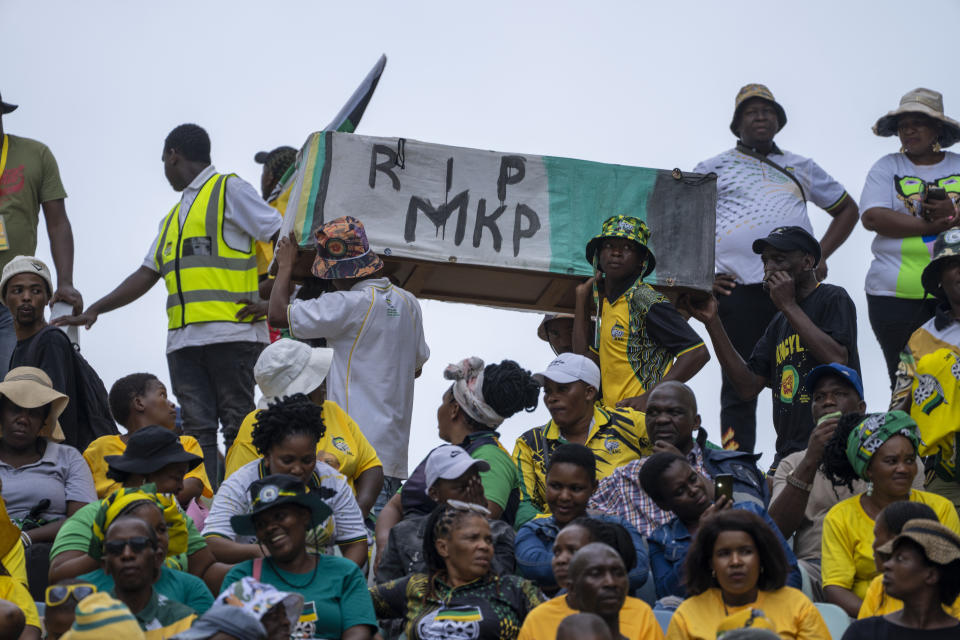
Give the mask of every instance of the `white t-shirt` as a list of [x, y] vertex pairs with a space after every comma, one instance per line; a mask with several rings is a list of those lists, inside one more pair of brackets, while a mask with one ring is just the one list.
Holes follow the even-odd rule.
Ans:
[[[904, 153], [892, 153], [880, 158], [868, 173], [861, 198], [861, 210], [866, 211], [872, 208], [885, 208], [907, 215], [920, 215], [922, 194], [927, 186], [941, 186], [956, 203], [960, 197], [960, 155], [946, 151], [944, 159], [935, 165], [914, 165]], [[877, 233], [871, 247], [874, 257], [866, 277], [865, 289], [868, 294], [920, 300], [924, 295], [920, 275], [930, 261], [936, 235], [901, 238], [890, 238]]]
[[[332, 510], [332, 515], [314, 530], [309, 541], [314, 549], [321, 550], [334, 543], [345, 544], [367, 539], [367, 532], [361, 511], [352, 491], [344, 476], [328, 464], [318, 460], [314, 469], [319, 481], [321, 497]], [[260, 465], [262, 460], [258, 458], [239, 468], [225, 480], [216, 493], [208, 515], [204, 523], [203, 535], [216, 535], [243, 543], [256, 543], [255, 537], [240, 536], [235, 533], [230, 522], [231, 516], [249, 513], [251, 509], [249, 486], [261, 477]]]
[[[794, 181], [775, 168], [734, 148], [702, 162], [695, 167], [695, 173], [717, 173], [716, 252], [715, 256], [716, 272], [734, 275], [737, 283], [752, 284], [763, 282], [762, 259], [751, 250], [754, 240], [766, 237], [773, 229], [783, 226], [800, 226], [812, 234], [813, 230], [808, 217], [806, 203]], [[768, 154], [768, 159], [793, 173], [803, 187], [807, 198], [819, 207], [828, 210], [839, 204], [846, 192], [844, 188], [812, 160], [787, 151]]]
[[[267, 204], [250, 184], [237, 177], [231, 177], [226, 183], [223, 235], [227, 246], [243, 251], [250, 246], [251, 238], [260, 241], [268, 241], [279, 230], [282, 220], [278, 211]], [[269, 335], [265, 320], [251, 323], [211, 322], [189, 324], [181, 328], [168, 331], [167, 344], [167, 353], [183, 348], [223, 342], [252, 342], [269, 343]], [[205, 183], [217, 172], [211, 163], [182, 192], [178, 217], [181, 227], [191, 206]], [[158, 234], [152, 243], [143, 263], [149, 269], [156, 272], [155, 257], [157, 244], [163, 231], [165, 217], [160, 221]]]
[[296, 300], [287, 308], [291, 336], [302, 339], [325, 338], [328, 346], [334, 349], [333, 362], [327, 378], [327, 397], [343, 408], [356, 422], [378, 454], [387, 477], [407, 478], [407, 457], [413, 402], [414, 379], [431, 354], [424, 338], [421, 308], [415, 295], [391, 284], [387, 277], [360, 281], [349, 291], [330, 292], [311, 300]]

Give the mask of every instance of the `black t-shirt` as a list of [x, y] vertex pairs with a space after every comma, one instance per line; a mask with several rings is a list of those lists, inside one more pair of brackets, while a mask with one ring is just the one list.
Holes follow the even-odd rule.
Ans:
[[960, 622], [955, 626], [946, 628], [925, 630], [909, 628], [894, 624], [883, 617], [879, 616], [854, 621], [842, 636], [842, 640], [957, 640], [960, 636]]
[[[799, 336], [782, 312], [777, 312], [754, 348], [747, 364], [752, 371], [765, 378], [766, 384], [772, 388], [773, 408], [773, 422], [777, 435], [776, 444], [777, 460], [791, 453], [805, 449], [814, 424], [810, 410], [811, 395], [802, 382], [812, 369], [821, 364], [801, 342]], [[800, 307], [815, 325], [848, 350], [847, 365], [860, 372], [857, 339], [856, 307], [844, 288], [821, 283], [810, 295], [800, 302]]]
[[[42, 369], [51, 379], [54, 389], [68, 396], [70, 400], [59, 420], [65, 439], [63, 443], [73, 446], [82, 452], [89, 443], [89, 438], [84, 437], [79, 431], [76, 402], [78, 395], [73, 356], [73, 347], [66, 335], [61, 331], [47, 331], [22, 341], [18, 341], [11, 358], [10, 367], [29, 366]], [[39, 339], [33, 362], [27, 362], [27, 356], [33, 342]]]

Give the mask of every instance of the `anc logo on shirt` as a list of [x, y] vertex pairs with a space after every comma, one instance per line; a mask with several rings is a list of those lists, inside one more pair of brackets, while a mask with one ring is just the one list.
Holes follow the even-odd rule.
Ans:
[[782, 371], [780, 386], [780, 401], [784, 403], [791, 404], [796, 394], [799, 383], [799, 375], [797, 369], [791, 365], [787, 365]]
[[607, 451], [612, 454], [617, 454], [620, 450], [620, 442], [613, 438], [609, 438], [604, 441], [604, 446]]
[[944, 392], [937, 378], [929, 374], [922, 374], [918, 376], [918, 385], [914, 393], [914, 402], [920, 409], [925, 414], [929, 415], [932, 411], [945, 402]]
[[479, 638], [480, 624], [483, 620], [483, 615], [479, 608], [471, 606], [455, 606], [428, 613], [422, 617], [417, 626], [418, 636], [423, 640], [475, 640]]
[[342, 452], [352, 455], [352, 452], [349, 447], [344, 438], [338, 436], [332, 439], [332, 443], [334, 447]]
[[626, 334], [626, 329], [617, 321], [611, 329], [611, 336], [614, 341], [622, 341]]

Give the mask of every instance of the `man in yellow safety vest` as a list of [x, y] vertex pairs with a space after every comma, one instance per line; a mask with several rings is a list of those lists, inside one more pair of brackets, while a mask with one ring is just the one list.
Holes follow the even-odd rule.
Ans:
[[159, 232], [142, 265], [106, 296], [92, 304], [80, 315], [58, 319], [58, 324], [91, 326], [100, 314], [126, 305], [141, 297], [162, 277], [166, 285], [168, 326], [167, 357], [172, 388], [181, 406], [184, 434], [196, 437], [202, 448], [208, 477], [216, 487], [218, 476], [217, 423], [222, 423], [226, 447], [231, 444], [245, 415], [254, 409], [253, 367], [268, 338], [265, 322], [248, 314], [242, 301], [259, 299], [254, 242], [274, 239], [282, 223], [279, 213], [262, 200], [254, 187], [233, 174], [218, 174], [210, 161], [210, 138], [202, 128], [191, 123], [178, 126], [165, 139], [162, 157], [166, 179], [182, 198], [161, 221]]

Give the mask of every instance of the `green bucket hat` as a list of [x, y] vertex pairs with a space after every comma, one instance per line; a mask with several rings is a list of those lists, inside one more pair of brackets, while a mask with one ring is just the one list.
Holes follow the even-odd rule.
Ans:
[[955, 227], [947, 230], [938, 235], [934, 243], [932, 260], [924, 269], [921, 276], [921, 282], [924, 290], [929, 294], [935, 297], [943, 297], [940, 285], [940, 268], [944, 259], [954, 256], [960, 256], [960, 228]]
[[910, 440], [915, 449], [919, 448], [920, 439], [916, 422], [905, 412], [897, 410], [884, 413], [867, 414], [859, 424], [852, 429], [847, 439], [846, 454], [849, 461], [859, 478], [865, 479], [865, 472], [872, 457], [881, 446], [894, 436], [904, 436]]
[[650, 231], [646, 224], [638, 218], [624, 215], [618, 215], [609, 218], [604, 222], [600, 233], [588, 242], [586, 248], [586, 259], [593, 266], [598, 268], [597, 256], [600, 245], [604, 238], [624, 238], [634, 241], [644, 249], [646, 264], [642, 277], [646, 277], [654, 270], [656, 262], [654, 257], [647, 244], [651, 235]]

